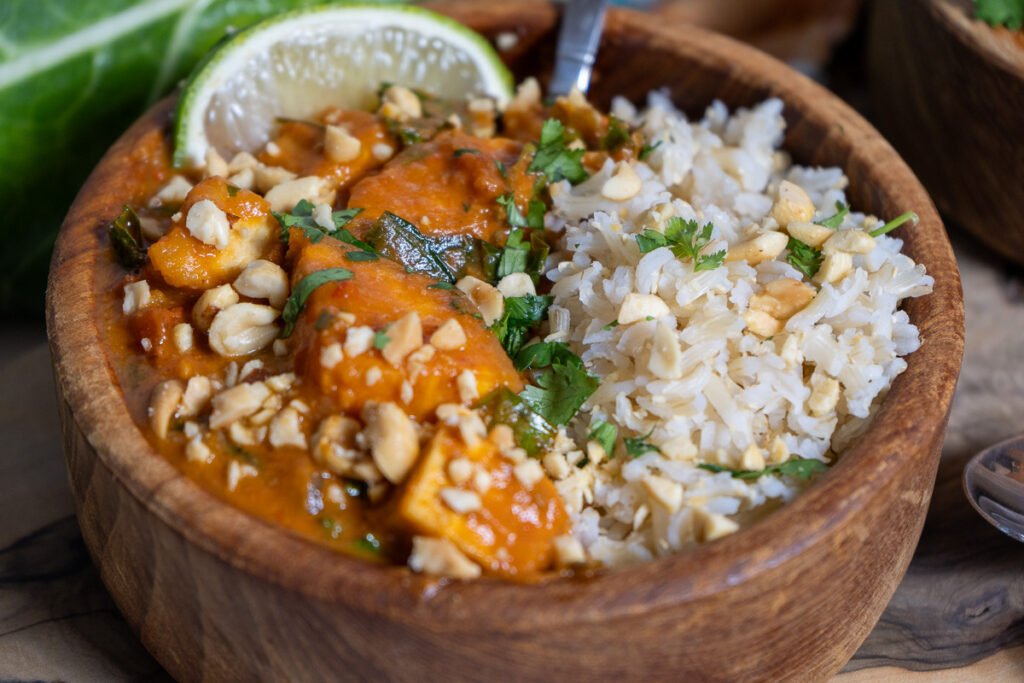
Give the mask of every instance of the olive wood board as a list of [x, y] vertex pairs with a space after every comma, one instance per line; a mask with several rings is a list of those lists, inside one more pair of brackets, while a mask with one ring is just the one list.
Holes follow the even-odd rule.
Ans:
[[[837, 683], [885, 682], [1008, 681], [1024, 679], [1024, 547], [987, 526], [964, 501], [960, 485], [961, 468], [972, 452], [1021, 430], [1020, 415], [1024, 413], [1024, 346], [1017, 342], [1017, 331], [1024, 329], [1024, 278], [978, 253], [961, 239], [956, 245], [964, 282], [968, 333], [964, 368], [953, 409], [936, 488], [921, 543], [906, 576], [877, 626], [843, 673], [836, 678]], [[87, 554], [74, 517], [59, 440], [49, 356], [41, 327], [0, 327], [0, 389], [0, 598], [0, 681], [170, 681], [140, 644], [116, 610]]]

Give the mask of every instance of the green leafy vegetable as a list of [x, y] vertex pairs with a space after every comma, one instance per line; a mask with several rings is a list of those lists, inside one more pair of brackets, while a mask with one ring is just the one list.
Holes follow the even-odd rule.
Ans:
[[524, 347], [514, 356], [514, 364], [517, 370], [522, 371], [529, 369], [537, 369], [550, 366], [555, 363], [570, 363], [581, 364], [580, 360], [565, 342], [538, 342]]
[[[294, 227], [300, 229], [306, 237], [313, 243], [317, 243], [327, 236], [342, 239], [340, 232], [344, 227], [348, 223], [363, 210], [359, 208], [354, 208], [331, 212], [331, 217], [334, 229], [326, 229], [315, 221], [312, 216], [315, 206], [312, 202], [302, 198], [289, 213], [271, 212], [281, 227], [281, 241], [287, 243], [289, 239], [290, 228]], [[344, 234], [354, 240], [349, 232], [345, 229]], [[341, 241], [349, 241], [348, 238]]]
[[673, 216], [666, 224], [664, 234], [647, 228], [635, 238], [641, 253], [647, 253], [661, 247], [668, 247], [676, 257], [682, 260], [693, 260], [695, 271], [711, 270], [722, 265], [726, 252], [722, 250], [709, 254], [701, 254], [702, 250], [712, 241], [713, 224], [707, 223], [701, 229], [696, 221]]
[[437, 282], [427, 286], [428, 289], [446, 290], [454, 290], [455, 286], [449, 282], [444, 281], [440, 282]]
[[820, 268], [823, 258], [821, 251], [812, 247], [801, 241], [791, 237], [786, 245], [789, 252], [787, 256], [787, 262], [802, 273], [809, 279], [813, 277]]
[[413, 224], [390, 212], [384, 212], [365, 236], [365, 241], [374, 252], [400, 263], [410, 272], [424, 273], [438, 280], [453, 283], [464, 270], [469, 260], [476, 251], [477, 244], [473, 238], [463, 235], [448, 235], [426, 236]]
[[586, 372], [582, 360], [562, 342], [533, 344], [515, 355], [517, 367], [538, 369], [547, 368], [534, 374], [536, 385], [528, 385], [520, 395], [529, 406], [553, 425], [567, 424], [587, 399], [598, 388], [599, 379]]
[[656, 446], [646, 441], [653, 433], [653, 427], [648, 433], [638, 437], [624, 437], [623, 440], [626, 450], [627, 455], [632, 458], [640, 457], [646, 453], [654, 451], [660, 453], [660, 449]]
[[602, 447], [608, 457], [613, 457], [615, 444], [617, 438], [618, 432], [617, 428], [612, 424], [602, 421], [598, 421], [594, 426], [592, 430], [588, 436], [588, 440], [592, 440], [598, 442]]
[[816, 222], [816, 224], [835, 230], [841, 226], [850, 209], [849, 205], [848, 205], [838, 201], [835, 204], [836, 214], [828, 218]]
[[915, 224], [919, 223], [919, 216], [914, 212], [908, 211], [879, 227], [869, 232], [870, 236], [877, 237], [888, 233], [906, 223], [911, 222]]
[[553, 443], [558, 430], [533, 410], [525, 401], [506, 387], [500, 387], [485, 395], [476, 405], [483, 415], [489, 428], [502, 423], [512, 428], [516, 443], [532, 456], [537, 455]]
[[643, 144], [638, 154], [639, 160], [644, 160], [655, 150], [662, 145], [662, 141], [658, 140], [653, 143], [647, 143]]
[[507, 221], [509, 225], [515, 228], [528, 227], [528, 222], [525, 216], [520, 211], [516, 205], [514, 194], [510, 192], [499, 197], [496, 202], [504, 208], [506, 212]]
[[608, 151], [613, 151], [617, 149], [630, 141], [630, 134], [628, 126], [620, 119], [613, 115], [609, 117], [609, 126], [608, 130], [601, 140], [601, 148]]
[[564, 126], [558, 119], [548, 119], [543, 123], [540, 144], [528, 169], [530, 173], [543, 173], [550, 183], [565, 179], [574, 185], [586, 180], [588, 175], [581, 162], [585, 149], [572, 150], [568, 148], [568, 142]]
[[390, 341], [390, 337], [386, 334], [386, 330], [377, 330], [374, 335], [373, 345], [375, 349], [380, 350], [384, 349]]
[[294, 289], [285, 304], [281, 314], [284, 325], [281, 335], [282, 338], [287, 338], [292, 334], [297, 319], [310, 295], [318, 288], [324, 284], [351, 279], [353, 275], [351, 271], [343, 268], [332, 268], [314, 272], [303, 278]]
[[976, 18], [993, 26], [1004, 26], [1011, 30], [1020, 30], [1024, 24], [1024, 0], [974, 0], [975, 14]]
[[464, 155], [469, 154], [478, 155], [481, 153], [480, 150], [471, 148], [460, 148], [453, 151], [453, 157], [458, 158]]
[[818, 460], [795, 457], [781, 464], [771, 465], [761, 470], [741, 470], [729, 468], [718, 465], [704, 463], [697, 466], [711, 472], [730, 472], [733, 478], [748, 480], [753, 480], [765, 475], [783, 475], [805, 480], [818, 473], [826, 471], [828, 467], [822, 462]]
[[146, 258], [146, 249], [143, 245], [141, 233], [141, 223], [133, 208], [126, 203], [117, 218], [109, 224], [108, 233], [115, 256], [119, 263], [128, 269], [134, 269], [142, 265]]
[[504, 300], [505, 307], [502, 317], [491, 326], [509, 356], [514, 358], [527, 339], [533, 327], [543, 320], [553, 300], [551, 296], [526, 295], [519, 297], [509, 297]]

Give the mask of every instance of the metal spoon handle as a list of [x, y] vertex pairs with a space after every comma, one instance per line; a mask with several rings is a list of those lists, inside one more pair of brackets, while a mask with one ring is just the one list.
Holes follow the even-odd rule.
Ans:
[[574, 86], [585, 94], [588, 89], [603, 25], [608, 0], [570, 0], [564, 10], [557, 46], [555, 65], [551, 82], [549, 86], [549, 93], [554, 96], [567, 95]]

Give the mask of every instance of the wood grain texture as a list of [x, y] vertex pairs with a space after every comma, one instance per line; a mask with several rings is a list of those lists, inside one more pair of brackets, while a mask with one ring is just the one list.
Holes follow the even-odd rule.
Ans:
[[[804, 496], [751, 528], [682, 556], [585, 579], [560, 579], [529, 587], [489, 579], [441, 587], [402, 568], [376, 566], [330, 552], [242, 514], [197, 489], [154, 453], [130, 420], [95, 328], [97, 298], [91, 273], [104, 245], [100, 228], [120, 207], [119, 191], [135, 141], [166, 126], [168, 103], [150, 112], [118, 142], [91, 177], [63, 226], [51, 272], [48, 317], [69, 471], [83, 535], [105, 583], [148, 649], [178, 680], [332, 680], [337, 678], [398, 680], [823, 680], [839, 669], [868, 634], [907, 567], [923, 522], [963, 348], [963, 315], [958, 271], [940, 221], [924, 190], [888, 144], [860, 117], [823, 89], [762, 54], [721, 37], [624, 11], [611, 12], [594, 79], [594, 96], [604, 105], [613, 93], [640, 99], [650, 88], [666, 86], [684, 110], [698, 113], [716, 96], [736, 107], [776, 95], [786, 101], [787, 146], [799, 162], [842, 166], [851, 180], [849, 195], [855, 206], [882, 216], [915, 208], [922, 224], [904, 234], [907, 251], [936, 277], [935, 293], [906, 306], [926, 342], [897, 381], [865, 439]], [[548, 66], [557, 18], [551, 7], [455, 2], [444, 9], [489, 36], [512, 29], [522, 37], [516, 50], [505, 55], [519, 76], [544, 72]]]
[[946, 0], [901, 0], [873, 2], [868, 49], [869, 85], [879, 128], [894, 144], [920, 176], [939, 208], [1005, 257], [1024, 264], [1024, 207], [1019, 190], [1024, 173], [1024, 145], [1020, 144], [1024, 123], [1024, 43], [1016, 44], [987, 25], [969, 17], [969, 3]]

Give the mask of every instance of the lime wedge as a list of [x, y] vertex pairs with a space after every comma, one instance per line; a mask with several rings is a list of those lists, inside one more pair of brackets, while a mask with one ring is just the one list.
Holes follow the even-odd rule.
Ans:
[[366, 109], [374, 105], [380, 84], [390, 82], [417, 88], [443, 98], [463, 98], [469, 95], [489, 95], [503, 104], [511, 95], [514, 80], [486, 39], [453, 20], [416, 6], [336, 5], [284, 13], [251, 26], [220, 45], [199, 64], [181, 94], [176, 117], [174, 162], [176, 166], [202, 165], [209, 145], [228, 159], [237, 152], [258, 150], [269, 140], [276, 117], [308, 118], [331, 106]]

